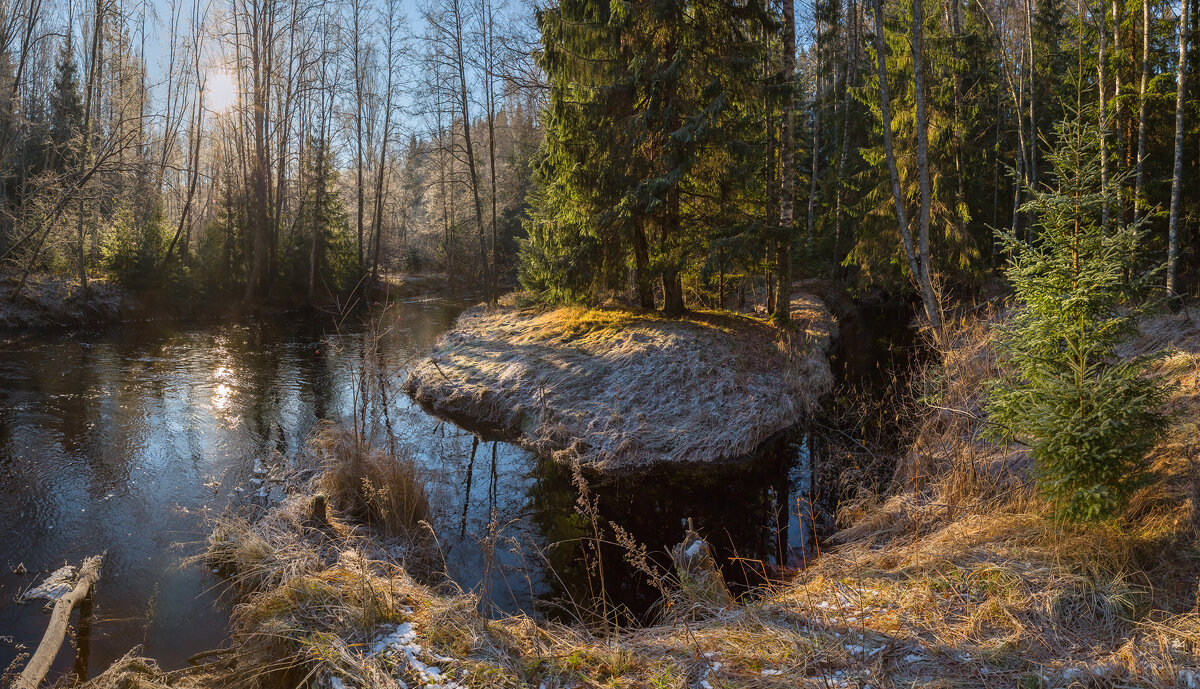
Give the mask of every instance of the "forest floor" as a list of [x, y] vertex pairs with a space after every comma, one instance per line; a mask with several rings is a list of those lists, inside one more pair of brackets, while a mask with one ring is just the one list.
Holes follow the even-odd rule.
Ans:
[[656, 313], [615, 308], [564, 307], [552, 310], [478, 306], [461, 314], [454, 329], [440, 339], [429, 358], [418, 364], [405, 382], [408, 392], [423, 405], [474, 427], [492, 429], [539, 454], [601, 470], [623, 470], [658, 463], [707, 463], [745, 458], [771, 436], [794, 426], [815, 410], [819, 398], [832, 384], [827, 352], [836, 323], [821, 301], [813, 296], [799, 296], [792, 301], [796, 330], [782, 334], [763, 320], [724, 312], [695, 311], [680, 319], [667, 319]]
[[[688, 540], [673, 552], [678, 569], [658, 580], [666, 599], [660, 623], [636, 630], [593, 630], [534, 621], [521, 615], [491, 620], [479, 614], [475, 597], [429, 589], [412, 578], [428, 561], [410, 535], [399, 565], [386, 535], [373, 535], [351, 521], [345, 486], [388, 481], [377, 473], [328, 478], [353, 462], [326, 463], [326, 473], [255, 523], [224, 519], [210, 540], [208, 563], [228, 573], [237, 598], [231, 639], [218, 661], [194, 670], [163, 674], [150, 662], [132, 655], [86, 685], [92, 689], [183, 687], [295, 686], [301, 680], [332, 689], [351, 687], [653, 687], [678, 689], [840, 687], [1200, 687], [1200, 616], [1196, 608], [1200, 570], [1197, 501], [1200, 496], [1200, 325], [1183, 315], [1164, 315], [1143, 322], [1141, 335], [1124, 356], [1166, 350], [1155, 372], [1171, 383], [1172, 428], [1150, 457], [1155, 474], [1122, 516], [1108, 523], [1083, 526], [1057, 523], [1032, 486], [1030, 460], [1022, 449], [990, 443], [982, 437], [981, 392], [996, 366], [987, 322], [964, 323], [941, 349], [940, 361], [917, 379], [924, 401], [914, 442], [900, 458], [890, 489], [843, 503], [836, 514], [841, 528], [812, 564], [787, 582], [734, 602], [710, 574], [702, 546]], [[391, 504], [413, 490], [389, 490]]]

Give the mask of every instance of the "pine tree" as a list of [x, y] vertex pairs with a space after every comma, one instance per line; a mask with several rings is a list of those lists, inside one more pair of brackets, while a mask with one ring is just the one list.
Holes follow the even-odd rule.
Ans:
[[1018, 302], [1014, 315], [999, 331], [999, 346], [1006, 375], [990, 386], [988, 410], [1003, 436], [1029, 445], [1037, 467], [1038, 484], [1061, 518], [1091, 520], [1113, 516], [1148, 474], [1143, 458], [1163, 432], [1167, 420], [1161, 409], [1166, 391], [1146, 374], [1147, 358], [1118, 358], [1116, 349], [1136, 332], [1136, 320], [1124, 306], [1144, 292], [1149, 274], [1138, 271], [1137, 247], [1144, 231], [1136, 225], [1103, 227], [1104, 204], [1128, 175], [1110, 175], [1110, 186], [1103, 187], [1098, 133], [1095, 126], [1080, 118], [1056, 126], [1057, 145], [1048, 157], [1054, 173], [1054, 186], [1028, 190], [1031, 198], [1021, 210], [1034, 213], [1040, 224], [1037, 243], [1030, 245], [1011, 231], [998, 233], [1011, 258], [1006, 272]]

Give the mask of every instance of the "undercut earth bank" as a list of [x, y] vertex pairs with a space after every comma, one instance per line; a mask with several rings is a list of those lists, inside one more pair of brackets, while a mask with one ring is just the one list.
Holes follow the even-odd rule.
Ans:
[[761, 319], [721, 312], [692, 312], [682, 319], [667, 319], [654, 313], [610, 308], [565, 307], [552, 310], [478, 306], [461, 314], [454, 329], [439, 339], [429, 358], [416, 365], [406, 382], [407, 393], [427, 408], [474, 426], [497, 430], [532, 452], [602, 470], [622, 470], [658, 464], [711, 463], [747, 457], [769, 437], [794, 426], [815, 411], [817, 400], [833, 385], [827, 352], [837, 324], [818, 298], [801, 294], [791, 303], [795, 329], [781, 331]]

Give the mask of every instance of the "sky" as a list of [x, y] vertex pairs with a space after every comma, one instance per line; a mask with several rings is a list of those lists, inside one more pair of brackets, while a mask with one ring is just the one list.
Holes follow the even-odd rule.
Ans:
[[[129, 23], [137, 32], [144, 5], [145, 15], [145, 57], [153, 99], [159, 96], [155, 87], [164, 83], [169, 61], [169, 45], [172, 4], [171, 0], [114, 0], [130, 18]], [[236, 83], [229, 73], [218, 69], [210, 69], [206, 93], [206, 107], [218, 111], [231, 105], [236, 97]], [[411, 37], [420, 36], [421, 8], [428, 2], [421, 0], [402, 0], [402, 11], [405, 16]], [[209, 17], [221, 12], [231, 4], [232, 0], [201, 0], [201, 10], [207, 5]], [[190, 0], [178, 0], [182, 8], [183, 17], [177, 22], [181, 32], [188, 32], [192, 10]], [[89, 0], [68, 0], [67, 12], [77, 12], [81, 3]], [[75, 22], [76, 46], [86, 46], [87, 42], [77, 37], [82, 28]], [[209, 64], [218, 62], [220, 57], [208, 52], [202, 61]], [[327, 0], [332, 4], [347, 4], [347, 0]], [[135, 34], [131, 39], [136, 43], [140, 42], [141, 36]], [[376, 5], [375, 0], [367, 0], [368, 6]]]
[[[130, 24], [137, 32], [141, 15], [145, 11], [145, 53], [152, 100], [156, 105], [162, 101], [168, 58], [172, 0], [114, 0], [130, 18]], [[237, 81], [230, 73], [218, 68], [210, 68], [207, 78], [205, 100], [206, 108], [213, 112], [221, 112], [236, 102]], [[419, 38], [425, 32], [422, 12], [432, 0], [401, 0], [402, 13], [406, 16], [409, 39]], [[797, 3], [798, 42], [803, 45], [811, 30], [811, 2], [805, 1]], [[224, 11], [233, 0], [201, 0], [202, 7], [207, 6], [210, 17]], [[175, 0], [182, 6], [183, 16], [178, 23], [180, 31], [189, 31], [192, 0]], [[532, 12], [531, 5], [534, 0], [506, 0], [511, 10]], [[75, 12], [84, 3], [93, 0], [67, 0], [67, 12]], [[209, 52], [202, 61], [211, 65], [219, 62], [220, 57]], [[411, 90], [401, 93], [401, 107], [414, 95]], [[332, 4], [346, 6], [349, 0], [327, 0]], [[380, 5], [380, 0], [366, 0], [368, 7]], [[87, 41], [77, 39], [77, 46], [86, 46]], [[142, 38], [135, 34], [132, 38], [136, 45]], [[78, 22], [74, 22], [76, 33], [82, 30]]]

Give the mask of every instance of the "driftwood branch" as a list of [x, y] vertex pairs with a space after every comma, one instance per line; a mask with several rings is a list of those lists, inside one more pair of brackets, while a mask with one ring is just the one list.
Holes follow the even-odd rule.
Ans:
[[55, 603], [47, 630], [34, 655], [12, 687], [12, 689], [36, 689], [44, 679], [57, 655], [66, 636], [72, 611], [91, 594], [92, 589], [99, 577], [102, 557], [94, 556], [86, 559], [81, 567], [78, 579], [74, 588]]

